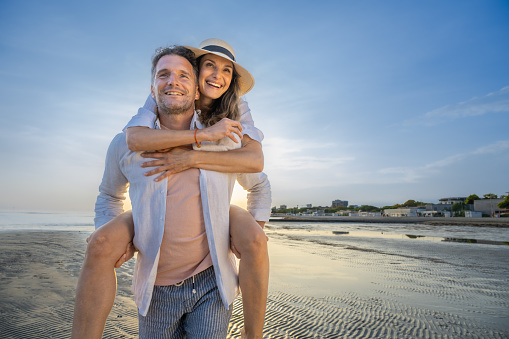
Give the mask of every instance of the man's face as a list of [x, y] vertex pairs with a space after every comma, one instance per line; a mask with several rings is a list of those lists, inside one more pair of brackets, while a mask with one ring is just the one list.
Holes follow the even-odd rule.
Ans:
[[199, 95], [194, 75], [192, 66], [187, 59], [177, 55], [166, 55], [159, 60], [156, 66], [155, 74], [153, 84], [151, 87], [151, 92], [157, 103], [159, 112], [163, 114], [183, 114], [192, 110], [194, 106], [194, 101], [198, 99]]

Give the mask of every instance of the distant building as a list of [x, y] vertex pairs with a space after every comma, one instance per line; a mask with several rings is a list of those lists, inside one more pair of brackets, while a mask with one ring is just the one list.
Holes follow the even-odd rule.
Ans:
[[442, 216], [446, 216], [446, 213], [450, 212], [452, 208], [453, 204], [445, 203], [441, 203], [439, 204], [426, 204], [425, 209], [425, 210], [420, 214], [426, 217]]
[[467, 198], [465, 197], [448, 197], [450, 198], [445, 198], [439, 199], [440, 204], [451, 204], [451, 205], [456, 203], [463, 202], [463, 203], [465, 202]]
[[384, 211], [384, 215], [391, 217], [417, 217], [419, 212], [421, 212], [420, 209], [416, 208], [401, 208], [397, 209], [385, 209]]
[[474, 211], [483, 213], [492, 216], [500, 210], [498, 206], [498, 204], [504, 200], [503, 198], [499, 198], [497, 199], [490, 199], [474, 200]]
[[362, 217], [377, 217], [381, 216], [381, 213], [379, 212], [351, 212], [350, 211], [349, 216]]
[[287, 209], [287, 205], [280, 205], [280, 208], [278, 209]]
[[332, 208], [341, 207], [348, 207], [348, 201], [337, 200], [333, 200], [335, 201], [332, 201], [332, 206], [331, 206]]
[[467, 210], [465, 212], [465, 217], [470, 218], [481, 218], [482, 216], [482, 212], [479, 212]]
[[312, 204], [308, 204], [307, 203], [306, 208], [312, 208]]

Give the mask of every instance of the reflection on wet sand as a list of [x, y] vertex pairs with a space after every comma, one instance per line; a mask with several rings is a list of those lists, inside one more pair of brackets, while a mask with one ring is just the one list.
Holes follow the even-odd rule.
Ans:
[[265, 337], [270, 338], [411, 338], [509, 338], [509, 247], [492, 245], [508, 245], [509, 229], [415, 225], [338, 224], [286, 223], [269, 223], [267, 231], [271, 256], [271, 283]]

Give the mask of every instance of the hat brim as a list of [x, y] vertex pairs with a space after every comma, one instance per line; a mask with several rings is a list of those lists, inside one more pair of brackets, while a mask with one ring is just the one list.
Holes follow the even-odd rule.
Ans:
[[194, 52], [196, 58], [206, 54], [213, 54], [223, 58], [233, 63], [236, 71], [238, 73], [239, 77], [238, 81], [239, 85], [240, 92], [240, 96], [242, 96], [249, 92], [254, 86], [255, 82], [254, 78], [249, 71], [236, 62], [225, 56], [224, 54], [216, 52], [188, 46], [184, 46]]

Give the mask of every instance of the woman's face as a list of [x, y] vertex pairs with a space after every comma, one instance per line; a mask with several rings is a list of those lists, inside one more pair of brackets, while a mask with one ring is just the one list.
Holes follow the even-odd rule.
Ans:
[[233, 63], [225, 58], [212, 54], [206, 54], [201, 59], [199, 67], [199, 77], [198, 82], [201, 95], [201, 99], [210, 99], [215, 100], [222, 96], [229, 88], [233, 74]]

